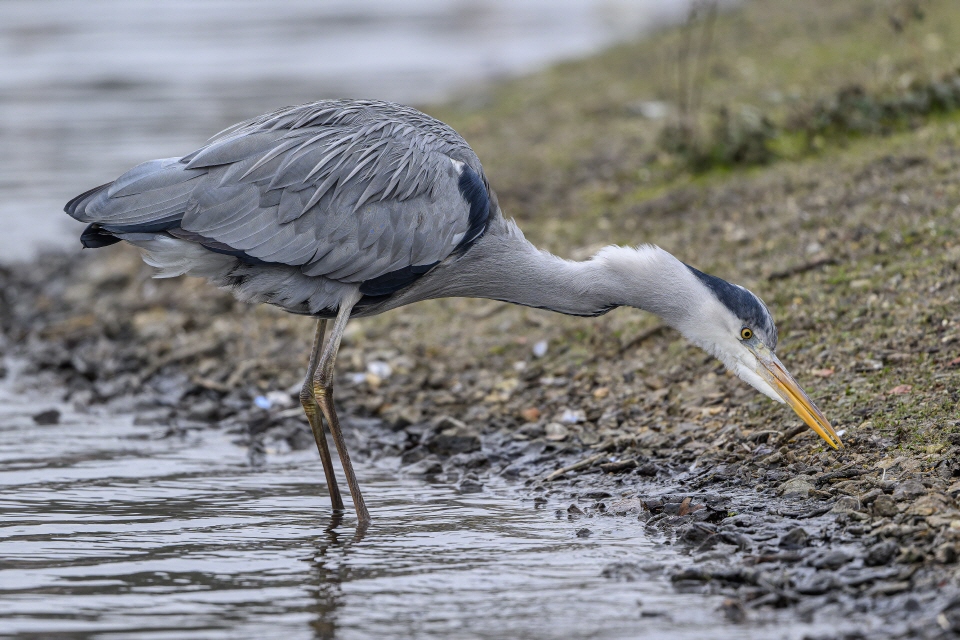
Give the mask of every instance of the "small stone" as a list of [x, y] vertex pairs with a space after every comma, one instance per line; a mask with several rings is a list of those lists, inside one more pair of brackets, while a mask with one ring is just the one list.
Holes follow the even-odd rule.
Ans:
[[644, 579], [646, 575], [656, 573], [662, 571], [664, 565], [656, 563], [647, 563], [641, 564], [629, 562], [616, 562], [604, 567], [601, 572], [601, 577], [619, 582], [635, 582]]
[[540, 409], [533, 407], [529, 407], [524, 409], [520, 413], [521, 417], [527, 422], [535, 422], [540, 419], [541, 413]]
[[584, 538], [589, 537], [592, 533], [591, 529], [585, 528], [581, 528], [576, 531], [576, 536], [580, 538]]
[[943, 609], [937, 617], [937, 622], [940, 627], [946, 631], [960, 633], [960, 598], [954, 598], [954, 600]]
[[537, 358], [541, 358], [547, 354], [548, 348], [548, 342], [545, 340], [540, 340], [533, 345], [532, 350], [533, 355]]
[[806, 580], [798, 584], [795, 589], [799, 593], [805, 595], [821, 595], [838, 588], [840, 584], [836, 577], [832, 574], [824, 572], [812, 575]]
[[746, 621], [746, 611], [742, 603], [737, 600], [728, 598], [723, 601], [719, 608], [725, 619], [729, 622], [735, 624], [740, 624]]
[[287, 408], [294, 406], [294, 401], [290, 394], [286, 392], [278, 390], [274, 390], [267, 393], [266, 397], [270, 402], [272, 406]]
[[55, 425], [59, 423], [61, 415], [58, 409], [51, 409], [32, 415], [35, 424], [44, 426]]
[[600, 467], [601, 471], [605, 473], [620, 473], [637, 467], [637, 461], [633, 459], [619, 461], [601, 464]]
[[911, 393], [913, 388], [912, 385], [902, 384], [904, 385], [898, 385], [888, 391], [888, 395], [905, 395]]
[[468, 477], [463, 479], [458, 486], [459, 493], [480, 493], [483, 489], [483, 484], [477, 479]]
[[818, 569], [827, 569], [834, 570], [839, 568], [852, 560], [852, 556], [841, 550], [834, 550], [826, 553], [813, 561], [813, 566]]
[[909, 499], [918, 497], [926, 494], [927, 490], [921, 482], [914, 480], [908, 480], [899, 484], [894, 491], [893, 496], [894, 499]]
[[921, 550], [914, 546], [909, 546], [902, 550], [900, 554], [896, 559], [897, 563], [908, 564], [924, 562], [926, 558], [925, 554]]
[[876, 544], [870, 547], [864, 560], [865, 566], [883, 566], [891, 563], [900, 550], [898, 544], [890, 539]]
[[586, 421], [586, 415], [585, 411], [581, 410], [565, 409], [558, 420], [562, 423], [571, 424], [577, 424]]
[[805, 547], [808, 543], [809, 535], [802, 527], [794, 527], [780, 539], [779, 544], [780, 547], [788, 549], [797, 549]]
[[818, 377], [826, 378], [835, 374], [835, 370], [831, 368], [824, 368], [822, 369], [816, 369], [811, 371], [811, 374]]
[[577, 505], [571, 504], [567, 509], [567, 513], [570, 515], [577, 516], [585, 514]]
[[815, 490], [815, 486], [811, 482], [812, 478], [809, 476], [801, 475], [786, 481], [779, 486], [777, 490], [778, 494], [785, 497], [790, 497], [805, 498], [809, 497], [810, 491]]
[[871, 595], [884, 595], [888, 596], [907, 591], [911, 589], [911, 583], [908, 581], [886, 581], [884, 582], [879, 582], [870, 589], [868, 593]]
[[445, 417], [440, 420], [437, 425], [442, 431], [429, 439], [426, 443], [427, 451], [442, 457], [447, 457], [461, 453], [469, 453], [480, 450], [481, 444], [479, 436], [470, 429], [465, 423], [450, 417]]
[[553, 441], [561, 441], [565, 439], [569, 436], [569, 430], [562, 424], [554, 422], [549, 424], [545, 427], [546, 439]]
[[851, 496], [842, 496], [836, 501], [831, 509], [831, 513], [847, 513], [853, 511], [859, 511], [862, 505], [858, 498]]
[[209, 422], [217, 420], [219, 416], [220, 403], [210, 399], [206, 399], [195, 403], [191, 406], [187, 412], [187, 418], [193, 420]]
[[595, 389], [592, 394], [595, 399], [604, 399], [609, 395], [610, 391], [608, 387], [600, 387]]
[[404, 471], [411, 475], [420, 476], [434, 475], [442, 472], [442, 464], [435, 458], [429, 457], [420, 460], [406, 467]]
[[941, 564], [952, 564], [957, 562], [959, 553], [956, 545], [949, 543], [944, 543], [937, 547], [935, 551], [935, 560]]
[[880, 495], [873, 501], [873, 510], [875, 514], [881, 517], [892, 517], [898, 514], [898, 509], [896, 501], [890, 496], [884, 495]]
[[368, 362], [366, 366], [367, 373], [377, 378], [381, 381], [385, 380], [391, 376], [393, 371], [390, 365], [384, 361], [374, 360], [375, 361]]
[[654, 477], [658, 475], [659, 471], [659, 467], [652, 462], [648, 462], [641, 465], [637, 468], [637, 474], [643, 476]]
[[416, 463], [423, 459], [428, 455], [426, 449], [422, 447], [416, 447], [403, 453], [401, 457], [401, 465], [408, 465]]
[[384, 413], [383, 417], [390, 425], [395, 430], [403, 429], [410, 425], [422, 421], [423, 417], [421, 409], [415, 406], [404, 406]]

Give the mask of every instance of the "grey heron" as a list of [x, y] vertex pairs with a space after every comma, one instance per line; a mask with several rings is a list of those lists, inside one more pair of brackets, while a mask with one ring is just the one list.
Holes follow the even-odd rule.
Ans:
[[[187, 156], [148, 161], [68, 202], [65, 212], [88, 225], [81, 235], [82, 246], [93, 249], [124, 241], [140, 249], [145, 262], [157, 269], [157, 277], [200, 276], [250, 302], [264, 302], [319, 319], [300, 399], [319, 451], [334, 509], [344, 509], [323, 427], [325, 421], [336, 446], [360, 522], [369, 520], [333, 403], [334, 363], [349, 318], [370, 316], [422, 300], [454, 296], [492, 299], [579, 316], [598, 316], [623, 305], [654, 313], [693, 343], [720, 359], [732, 372], [764, 394], [788, 405], [834, 449], [843, 446], [832, 426], [774, 354], [778, 336], [772, 316], [760, 298], [744, 288], [692, 268], [656, 245], [608, 246], [583, 263], [559, 258], [532, 245], [513, 221], [504, 217], [476, 154], [453, 128], [412, 108], [388, 102], [359, 100], [325, 100], [280, 110], [231, 126]], [[326, 338], [328, 319], [334, 324]]]

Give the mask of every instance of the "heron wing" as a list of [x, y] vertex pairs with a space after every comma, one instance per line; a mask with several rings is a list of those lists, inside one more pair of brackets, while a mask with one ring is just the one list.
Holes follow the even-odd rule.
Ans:
[[304, 274], [363, 284], [376, 295], [390, 292], [471, 242], [483, 232], [489, 212], [489, 194], [478, 158], [452, 128], [409, 107], [376, 101], [323, 101], [284, 109], [229, 128], [187, 157], [150, 161], [132, 169], [112, 183], [77, 197], [65, 208], [72, 216], [95, 225], [97, 233], [117, 234], [161, 231], [252, 262], [275, 263], [299, 267]]

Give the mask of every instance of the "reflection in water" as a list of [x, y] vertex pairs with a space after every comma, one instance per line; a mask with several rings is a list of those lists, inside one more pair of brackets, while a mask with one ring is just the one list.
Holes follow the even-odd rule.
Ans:
[[[748, 629], [723, 624], [716, 597], [678, 593], [660, 576], [620, 583], [600, 576], [603, 567], [614, 562], [686, 563], [672, 548], [650, 540], [636, 519], [603, 517], [568, 520], [565, 504], [551, 498], [542, 510], [519, 497], [512, 486], [491, 479], [485, 492], [460, 495], [451, 486], [402, 477], [389, 461], [357, 467], [375, 519], [366, 532], [357, 532], [350, 504], [345, 514], [330, 516], [316, 452], [268, 453], [264, 467], [250, 468], [245, 450], [217, 429], [163, 438], [164, 429], [136, 426], [121, 416], [65, 414], [59, 425], [35, 426], [29, 414], [48, 407], [0, 393], [0, 627], [5, 634], [156, 638], [389, 638], [686, 638], [801, 637], [816, 627], [764, 625]], [[590, 528], [589, 537], [576, 536], [581, 528]]]

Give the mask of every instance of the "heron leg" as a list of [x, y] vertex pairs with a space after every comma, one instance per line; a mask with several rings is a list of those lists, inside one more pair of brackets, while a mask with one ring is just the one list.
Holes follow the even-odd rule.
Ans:
[[322, 424], [320, 407], [314, 393], [313, 382], [317, 369], [326, 326], [326, 319], [320, 319], [317, 324], [317, 328], [309, 362], [307, 375], [300, 393], [300, 400], [316, 441], [325, 475], [332, 506], [335, 511], [342, 511], [344, 506], [338, 486], [332, 461]]
[[349, 487], [359, 521], [361, 526], [370, 522], [370, 517], [358, 485], [333, 402], [333, 376], [335, 361], [342, 337], [352, 309], [359, 297], [358, 293], [355, 299], [342, 301], [331, 334], [326, 342], [313, 379], [315, 396], [333, 437]]

